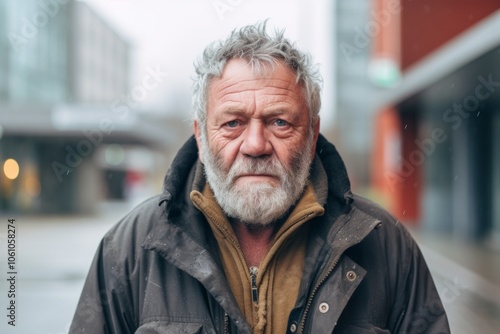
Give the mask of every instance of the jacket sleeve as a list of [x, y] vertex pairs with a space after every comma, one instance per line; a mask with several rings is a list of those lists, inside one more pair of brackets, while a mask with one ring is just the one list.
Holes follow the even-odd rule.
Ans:
[[395, 321], [394, 333], [420, 333], [439, 334], [450, 333], [447, 317], [442, 303], [426, 263], [416, 243], [403, 226], [399, 226], [402, 234], [404, 242], [402, 246], [405, 250], [402, 254], [405, 254], [404, 262], [405, 268], [399, 278], [397, 297], [393, 310], [393, 318]]
[[131, 323], [133, 318], [131, 314], [132, 309], [124, 291], [123, 280], [117, 268], [116, 253], [112, 243], [107, 236], [100, 243], [87, 277], [82, 292], [70, 329], [69, 333], [91, 333], [95, 334], [104, 333], [132, 333], [133, 331]]

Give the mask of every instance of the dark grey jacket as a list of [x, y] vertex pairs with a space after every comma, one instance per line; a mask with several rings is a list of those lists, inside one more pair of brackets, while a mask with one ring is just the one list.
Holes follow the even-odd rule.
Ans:
[[[251, 333], [230, 290], [223, 271], [214, 236], [204, 217], [192, 204], [189, 198], [197, 162], [197, 150], [195, 141], [192, 137], [179, 152], [165, 181], [162, 195], [151, 199], [137, 207], [108, 232], [100, 244], [91, 267], [69, 333]], [[345, 167], [334, 146], [320, 136], [317, 146], [317, 154], [326, 170], [328, 178], [328, 196], [325, 215], [314, 219], [307, 245], [305, 267], [296, 305], [289, 317], [287, 333], [449, 333], [446, 315], [424, 260], [417, 246], [403, 226], [385, 211], [367, 200], [352, 195]]]

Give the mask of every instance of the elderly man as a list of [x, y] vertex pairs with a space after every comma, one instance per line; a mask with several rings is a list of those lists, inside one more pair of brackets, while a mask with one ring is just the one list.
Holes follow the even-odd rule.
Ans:
[[309, 57], [295, 48], [281, 33], [271, 36], [266, 32], [265, 23], [236, 30], [225, 40], [208, 46], [196, 67], [197, 75], [194, 86], [194, 136], [181, 148], [165, 180], [162, 194], [142, 204], [130, 213], [103, 238], [86, 281], [70, 333], [449, 333], [444, 309], [418, 247], [401, 224], [378, 206], [352, 194], [344, 165], [333, 145], [319, 134], [320, 78]]

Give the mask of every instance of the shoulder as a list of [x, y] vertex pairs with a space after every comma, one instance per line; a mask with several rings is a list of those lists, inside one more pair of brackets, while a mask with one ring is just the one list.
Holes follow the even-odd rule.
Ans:
[[350, 250], [350, 255], [361, 261], [365, 265], [374, 269], [386, 268], [393, 275], [397, 273], [401, 274], [403, 273], [407, 274], [411, 271], [412, 264], [423, 260], [421, 253], [417, 244], [405, 226], [399, 220], [386, 210], [377, 204], [365, 198], [355, 195], [352, 205], [357, 209], [372, 217], [380, 222], [379, 226], [368, 234], [366, 238], [361, 242]]
[[357, 209], [380, 221], [380, 224], [373, 234], [378, 235], [379, 238], [388, 239], [405, 243], [409, 243], [407, 244], [413, 247], [414, 241], [405, 226], [394, 216], [378, 204], [362, 196], [354, 195], [352, 205]]
[[159, 195], [146, 200], [134, 208], [115, 224], [104, 236], [101, 242], [101, 256], [106, 259], [110, 260], [116, 264], [127, 262], [135, 262], [140, 259], [143, 252], [141, 246], [148, 235], [165, 215], [165, 207], [159, 205]]
[[352, 205], [357, 208], [357, 209], [366, 213], [382, 222], [390, 223], [394, 225], [399, 224], [399, 221], [391, 214], [387, 210], [383, 208], [378, 204], [364, 197], [357, 195], [353, 195], [353, 201]]
[[146, 200], [131, 210], [107, 232], [104, 238], [106, 241], [125, 242], [141, 242], [153, 228], [165, 213], [165, 207], [159, 205], [159, 196], [155, 196]]
[[[361, 288], [363, 297], [370, 294], [384, 286], [388, 288], [379, 299], [387, 301], [387, 305], [390, 305], [391, 312], [387, 325], [395, 332], [416, 332], [420, 328], [425, 328], [427, 332], [438, 333], [449, 333], [448, 323], [444, 309], [425, 260], [417, 244], [403, 224], [391, 214], [376, 204], [366, 199], [355, 196], [354, 206], [374, 217], [381, 222], [380, 227], [369, 234], [358, 246], [354, 247], [349, 255], [358, 263], [366, 269], [368, 279], [364, 281]], [[432, 310], [433, 315], [427, 316], [422, 314], [423, 310]]]

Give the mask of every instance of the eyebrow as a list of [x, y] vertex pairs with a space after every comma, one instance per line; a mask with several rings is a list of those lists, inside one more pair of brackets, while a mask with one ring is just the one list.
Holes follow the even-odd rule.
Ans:
[[[230, 108], [223, 109], [218, 112], [219, 115], [243, 115], [247, 113], [246, 111], [242, 109], [234, 108], [228, 107]], [[279, 109], [265, 110], [261, 113], [263, 117], [267, 117], [286, 114], [287, 112], [281, 108], [277, 108]]]
[[218, 111], [215, 116], [215, 121], [218, 122], [222, 121], [224, 117], [230, 116], [233, 115], [238, 116], [243, 115], [246, 113], [243, 109], [231, 107], [227, 107], [220, 110]]
[[238, 115], [247, 113], [245, 111], [245, 110], [238, 108], [230, 107], [226, 107], [228, 108], [224, 108], [217, 113], [222, 114], [234, 114]]
[[[262, 111], [262, 117], [267, 118], [275, 116], [284, 115], [289, 115], [295, 120], [299, 119], [300, 117], [299, 113], [292, 112], [292, 111], [288, 112], [282, 107], [280, 107], [275, 109], [271, 108]], [[224, 117], [229, 115], [240, 116], [248, 113], [243, 109], [237, 107], [229, 106], [222, 109], [217, 112], [216, 120], [219, 121]]]
[[286, 113], [282, 108], [277, 108], [279, 109], [265, 110], [263, 112], [263, 116], [267, 117], [271, 116], [282, 115]]

